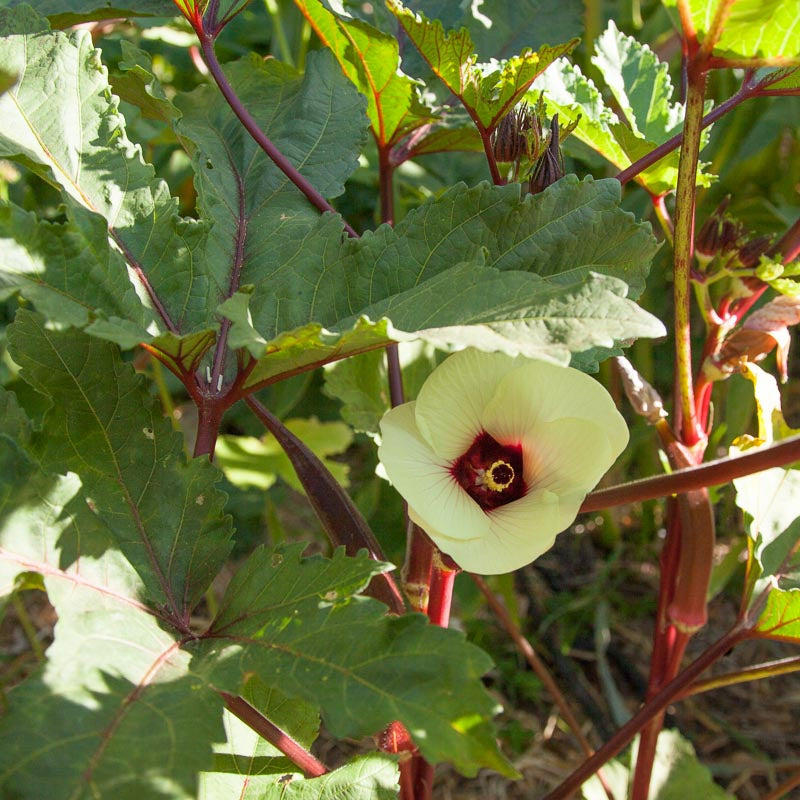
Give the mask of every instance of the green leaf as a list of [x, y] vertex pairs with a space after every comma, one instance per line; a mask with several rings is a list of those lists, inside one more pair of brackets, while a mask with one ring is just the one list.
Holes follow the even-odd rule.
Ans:
[[[201, 216], [214, 222], [205, 245], [205, 261], [214, 276], [213, 285], [226, 288], [202, 296], [188, 314], [195, 327], [207, 326], [219, 302], [240, 284], [260, 283], [274, 287], [264, 298], [266, 307], [256, 313], [270, 316], [271, 336], [298, 325], [276, 317], [278, 310], [293, 305], [296, 296], [312, 296], [315, 288], [301, 283], [287, 286], [285, 276], [292, 273], [296, 259], [314, 259], [326, 247], [338, 248], [342, 233], [341, 219], [329, 214], [320, 218], [318, 212], [254, 142], [214, 86], [202, 86], [190, 94], [178, 96], [176, 103], [183, 114], [176, 131], [197, 145], [193, 157]], [[254, 55], [225, 67], [227, 76], [241, 100], [269, 138], [322, 194], [331, 198], [344, 191], [344, 182], [355, 168], [366, 133], [364, 101], [335, 65], [329, 52], [310, 53], [304, 76], [273, 58], [265, 61]]]
[[[220, 688], [236, 692], [242, 675], [254, 670], [265, 682], [321, 707], [325, 726], [336, 736], [363, 736], [380, 730], [393, 720], [402, 720], [429, 761], [451, 761], [464, 774], [474, 774], [479, 766], [486, 766], [511, 775], [513, 771], [498, 751], [488, 720], [496, 709], [479, 678], [490, 666], [489, 658], [454, 631], [431, 626], [422, 615], [387, 616], [383, 605], [370, 599], [350, 596], [385, 566], [372, 561], [363, 552], [356, 558], [346, 558], [340, 548], [331, 561], [317, 557], [299, 561], [302, 544], [274, 551], [257, 550], [232, 580], [207, 640], [187, 645], [196, 656], [192, 670]], [[380, 676], [396, 676], [389, 684]]]
[[[38, 13], [48, 18], [53, 27], [65, 28], [82, 23], [98, 20], [134, 17], [173, 17], [178, 14], [174, 4], [168, 0], [70, 0], [69, 10], [65, 10], [65, 4], [59, 0], [36, 0], [35, 7]], [[26, 4], [29, 0], [0, 0], [0, 8], [13, 8]]]
[[136, 47], [125, 39], [120, 39], [122, 58], [117, 65], [121, 73], [112, 77], [113, 92], [122, 99], [138, 107], [145, 118], [163, 121], [172, 126], [181, 114], [168, 97], [158, 78], [153, 74], [151, 57], [147, 52]]
[[319, 778], [305, 779], [298, 773], [275, 775], [249, 775], [237, 776], [216, 774], [202, 783], [207, 792], [200, 795], [200, 800], [216, 800], [221, 797], [236, 797], [242, 800], [395, 800], [398, 792], [397, 764], [391, 757], [381, 754], [370, 754], [357, 757], [345, 765]]
[[[797, 12], [797, 0], [739, 0], [731, 5], [720, 0], [688, 0], [693, 25], [700, 41], [704, 40], [719, 9], [724, 8], [724, 21], [721, 35], [713, 48], [713, 55], [736, 59], [747, 58], [780, 58], [783, 63], [800, 63], [800, 18]], [[665, 6], [677, 7], [677, 0], [664, 0]]]
[[773, 589], [768, 595], [766, 604], [758, 619], [756, 630], [770, 638], [792, 641], [796, 642], [800, 641], [800, 588], [795, 588], [788, 590], [781, 590]]
[[408, 214], [396, 227], [382, 226], [358, 239], [340, 243], [337, 220], [323, 217], [306, 248], [283, 260], [283, 269], [271, 279], [244, 289], [220, 307], [220, 312], [233, 322], [230, 341], [233, 347], [246, 347], [258, 362], [245, 385], [256, 386], [305, 365], [315, 365], [374, 348], [393, 340], [423, 338], [434, 343], [478, 344], [484, 348], [518, 352], [567, 363], [571, 353], [641, 335], [663, 335], [663, 325], [630, 301], [642, 292], [647, 267], [657, 247], [648, 225], [636, 224], [631, 216], [619, 209], [620, 187], [618, 181], [580, 181], [571, 175], [539, 195], [521, 198], [518, 185], [495, 187], [485, 183], [471, 189], [460, 184]]
[[[374, 435], [378, 433], [380, 419], [390, 407], [389, 386], [385, 354], [381, 352], [371, 352], [335, 362], [326, 366], [324, 393], [343, 402], [341, 417], [357, 431]], [[404, 393], [407, 400], [414, 399], [425, 380], [437, 364], [436, 349], [423, 341], [403, 342], [398, 345], [398, 356], [402, 370]]]
[[[734, 480], [737, 505], [744, 510], [748, 532], [752, 541], [750, 552], [753, 561], [749, 590], [751, 600], [759, 597], [763, 591], [772, 588], [792, 588], [800, 582], [800, 564], [792, 554], [800, 537], [800, 469], [775, 467]], [[751, 362], [743, 364], [743, 374], [753, 383], [758, 412], [759, 434], [757, 438], [741, 437], [735, 441], [731, 449], [733, 453], [743, 452], [754, 447], [767, 445], [798, 432], [786, 424], [781, 411], [780, 394], [776, 379]]]
[[[113, 248], [121, 251], [131, 270], [130, 276], [122, 269], [121, 280], [129, 281], [157, 319], [162, 332], [177, 332], [194, 322], [190, 314], [199, 303], [205, 310], [225, 291], [198, 262], [198, 249], [205, 232], [204, 224], [178, 218], [176, 203], [164, 182], [154, 178], [153, 168], [143, 162], [139, 148], [128, 139], [116, 96], [112, 95], [105, 68], [87, 30], [73, 30], [67, 33], [45, 31], [47, 23], [24, 7], [13, 11], [0, 9], [0, 35], [5, 36], [0, 51], [0, 69], [22, 75], [13, 89], [0, 97], [0, 156], [20, 161], [76, 204], [105, 218]], [[107, 318], [106, 336], [117, 330], [120, 341], [129, 341], [132, 326], [141, 326], [141, 312], [115, 326], [112, 322], [118, 309], [98, 306], [95, 313]], [[49, 307], [58, 303], [58, 286]], [[212, 320], [204, 318], [201, 326], [208, 329]], [[88, 282], [94, 279], [91, 274], [82, 276]], [[80, 116], [75, 114], [76, 105], [82, 110]], [[107, 259], [100, 250], [100, 262]]]
[[319, 0], [294, 0], [321, 40], [332, 52], [345, 74], [368, 101], [367, 111], [373, 134], [380, 148], [390, 146], [434, 118], [433, 112], [422, 104], [419, 98], [416, 82], [399, 71], [399, 47], [397, 39], [357, 19], [348, 19], [332, 12]]
[[583, 6], [579, 0], [483, 0], [479, 3], [452, 2], [452, 0], [410, 0], [404, 4], [411, 10], [423, 13], [430, 19], [438, 19], [447, 30], [467, 29], [474, 43], [476, 53], [483, 59], [507, 57], [528, 48], [536, 49], [548, 42], [557, 41], [567, 41], [582, 34], [583, 28]]
[[22, 369], [23, 379], [54, 402], [45, 419], [44, 432], [34, 436], [34, 448], [41, 462], [54, 471], [78, 473], [95, 512], [113, 533], [121, 549], [142, 578], [151, 602], [166, 606], [176, 619], [185, 621], [223, 563], [230, 548], [230, 519], [222, 516], [224, 495], [213, 487], [220, 474], [204, 459], [186, 463], [181, 435], [173, 431], [130, 366], [122, 362], [115, 347], [75, 331], [57, 332], [46, 329], [40, 316], [21, 310], [16, 323], [9, 329], [10, 352]]
[[[290, 461], [279, 444], [269, 433], [262, 438], [226, 435], [219, 437], [215, 451], [215, 460], [230, 482], [239, 487], [254, 487], [265, 490], [271, 487], [279, 476], [296, 490], [303, 491]], [[286, 427], [303, 441], [324, 463], [339, 484], [346, 487], [349, 469], [347, 464], [332, 460], [326, 456], [342, 454], [353, 442], [353, 431], [342, 422], [320, 422], [316, 418], [306, 419], [292, 419], [285, 421]]]
[[[735, 800], [732, 796], [715, 783], [709, 770], [698, 761], [693, 745], [676, 731], [664, 730], [659, 735], [648, 796], [648, 800], [683, 800], [690, 797], [706, 800]], [[632, 779], [632, 770], [615, 759], [609, 763], [606, 776], [616, 796], [623, 797], [629, 793], [629, 783]], [[595, 775], [582, 786], [582, 793], [585, 800], [605, 800], [607, 795], [599, 779]], [[631, 760], [635, 763], [635, 746]]]
[[[672, 102], [673, 91], [666, 63], [660, 62], [650, 48], [621, 33], [612, 21], [597, 42], [593, 62], [599, 68], [630, 125], [623, 123], [605, 103], [595, 84], [565, 59], [560, 59], [535, 81], [530, 98], [535, 101], [543, 90], [548, 115], [558, 113], [560, 121], [579, 122], [571, 135], [589, 146], [621, 170], [627, 167], [679, 132], [683, 119], [682, 105]], [[679, 154], [676, 150], [636, 176], [635, 180], [652, 194], [660, 195], [675, 188]], [[713, 178], [699, 170], [698, 185], [708, 186]]]
[[620, 32], [612, 19], [605, 31], [597, 40], [592, 62], [600, 71], [635, 135], [660, 144], [681, 130], [683, 113], [681, 103], [672, 103], [673, 91], [668, 64], [660, 61], [654, 52], [646, 45]]
[[467, 29], [446, 32], [440, 20], [431, 20], [404, 7], [396, 0], [390, 0], [389, 5], [407, 34], [435, 73], [463, 104], [480, 128], [491, 132], [510, 109], [520, 101], [534, 79], [558, 58], [570, 52], [579, 43], [577, 39], [552, 47], [544, 45], [536, 52], [527, 49], [502, 61], [479, 64], [474, 53], [475, 48]]
[[193, 798], [197, 771], [211, 765], [211, 743], [220, 736], [221, 698], [187, 674], [188, 658], [179, 652], [175, 637], [164, 631], [163, 622], [140, 601], [144, 591], [140, 577], [116, 548], [113, 536], [96, 513], [91, 512], [77, 475], [58, 476], [45, 473], [7, 434], [24, 425], [23, 415], [4, 392], [0, 396], [16, 418], [12, 426], [6, 423], [0, 439], [0, 596], [10, 589], [20, 574], [39, 573], [59, 618], [44, 667], [13, 690], [0, 723], [0, 784], [8, 795], [33, 800], [44, 797], [187, 798]]
[[16, 688], [0, 728], [5, 743], [0, 753], [0, 785], [18, 798], [69, 797], [77, 798], [112, 797], [128, 800], [145, 797], [185, 800], [195, 797], [197, 772], [211, 765], [211, 743], [220, 736], [221, 698], [188, 672], [189, 658], [179, 650], [175, 639], [161, 628], [159, 621], [132, 597], [113, 593], [78, 572], [73, 576], [50, 573], [45, 579], [48, 596], [58, 612], [55, 640], [47, 652], [47, 661], [40, 673]]
[[136, 342], [149, 338], [145, 328], [150, 318], [128, 278], [122, 256], [109, 247], [106, 222], [102, 217], [69, 200], [66, 205], [66, 221], [62, 223], [39, 222], [34, 215], [12, 205], [0, 205], [0, 291], [19, 291], [50, 319], [67, 326], [86, 327], [93, 319], [100, 309], [110, 317], [111, 333], [116, 337], [119, 325], [112, 322], [117, 319], [128, 321]]
[[[200, 776], [200, 798], [210, 800], [222, 797], [247, 796], [241, 793], [254, 790], [253, 784], [265, 786], [274, 784], [274, 779], [288, 773], [296, 773], [296, 765], [226, 708], [222, 714], [226, 741], [214, 745], [214, 769]], [[317, 736], [319, 728], [319, 715], [317, 709], [309, 704], [290, 699], [278, 690], [267, 687], [257, 676], [251, 676], [240, 694], [247, 702], [304, 748], [309, 750]]]

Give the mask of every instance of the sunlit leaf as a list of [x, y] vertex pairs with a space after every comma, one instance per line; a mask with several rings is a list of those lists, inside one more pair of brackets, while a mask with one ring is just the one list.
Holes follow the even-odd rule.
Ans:
[[485, 130], [492, 131], [502, 118], [524, 95], [533, 80], [558, 58], [570, 52], [578, 43], [577, 39], [552, 47], [543, 44], [536, 53], [527, 48], [519, 55], [513, 55], [499, 62], [478, 63], [473, 43], [468, 30], [446, 31], [438, 19], [431, 20], [402, 6], [398, 0], [391, 0], [390, 7], [405, 31], [435, 73], [452, 92], [459, 98], [475, 121]]
[[434, 119], [434, 113], [421, 103], [416, 82], [399, 72], [399, 47], [397, 39], [357, 19], [349, 19], [334, 13], [320, 0], [295, 0], [296, 4], [325, 45], [330, 48], [344, 72], [368, 101], [367, 111], [373, 134], [379, 145], [388, 146], [422, 125]]
[[[724, 21], [721, 34], [713, 49], [714, 55], [732, 58], [780, 58], [785, 63], [800, 63], [800, 22], [796, 0], [738, 0], [732, 4], [719, 0], [689, 0], [688, 5], [695, 30], [701, 43], [709, 31], [718, 12], [724, 8]], [[668, 7], [676, 7], [678, 0], [663, 0]]]
[[[606, 105], [599, 90], [591, 80], [583, 75], [579, 67], [561, 58], [535, 81], [529, 100], [537, 99], [542, 91], [548, 114], [558, 113], [560, 122], [580, 120], [571, 135], [588, 145], [621, 170], [626, 168], [680, 131], [683, 118], [682, 105], [673, 102], [673, 91], [666, 63], [662, 63], [650, 49], [633, 38], [619, 32], [612, 21], [597, 42], [593, 62], [601, 71], [626, 119], [622, 121], [613, 110]], [[635, 180], [654, 195], [663, 194], [675, 188], [677, 177], [678, 153], [677, 149], [636, 176]], [[700, 169], [698, 173], [698, 185], [708, 186], [712, 178]]]

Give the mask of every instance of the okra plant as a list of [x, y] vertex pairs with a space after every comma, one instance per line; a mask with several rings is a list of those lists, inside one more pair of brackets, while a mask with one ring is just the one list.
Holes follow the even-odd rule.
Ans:
[[[0, 270], [4, 315], [0, 432], [0, 612], [30, 638], [32, 656], [18, 669], [4, 660], [0, 792], [8, 798], [431, 798], [438, 764], [471, 778], [483, 767], [518, 781], [514, 753], [497, 736], [498, 697], [484, 682], [493, 660], [449, 622], [456, 579], [472, 585], [552, 695], [577, 741], [573, 774], [537, 785], [530, 796], [647, 799], [663, 789], [703, 798], [732, 797], [697, 760], [689, 742], [665, 726], [665, 709], [689, 694], [796, 668], [798, 660], [709, 678], [708, 668], [746, 639], [800, 640], [797, 501], [800, 439], [784, 419], [777, 380], [759, 362], [775, 351], [777, 374], [790, 377], [790, 328], [800, 321], [797, 96], [800, 92], [800, 21], [795, 0], [663, 0], [663, 5], [540, 0], [467, 2], [318, 0], [1, 0], [0, 19]], [[579, 515], [666, 497], [648, 686], [635, 712], [595, 753], [580, 730], [568, 686], [559, 687], [523, 635], [512, 584], [501, 576], [528, 568]], [[684, 652], [715, 612], [709, 598], [725, 579], [741, 599], [734, 624], [688, 660]], [[715, 563], [716, 486], [732, 486], [742, 523], [725, 537], [739, 570]], [[58, 618], [45, 651], [26, 608], [43, 591]], [[755, 399], [757, 428], [724, 409], [727, 387], [737, 380]], [[658, 443], [665, 468], [626, 484], [637, 468], [631, 449], [645, 440]], [[356, 754], [329, 759], [316, 743], [324, 728], [325, 741], [367, 738]], [[761, 170], [738, 173], [732, 163], [762, 149]], [[592, 491], [613, 463], [611, 486]], [[800, 785], [795, 771], [777, 789]]]

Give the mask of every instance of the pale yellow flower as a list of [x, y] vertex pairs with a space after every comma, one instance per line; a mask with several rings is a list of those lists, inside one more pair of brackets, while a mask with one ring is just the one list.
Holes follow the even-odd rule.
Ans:
[[582, 501], [627, 445], [628, 429], [607, 391], [595, 380], [576, 370], [526, 358], [466, 349], [448, 358], [425, 382], [416, 401], [393, 408], [382, 418], [379, 457], [390, 481], [408, 503], [411, 519], [423, 528], [443, 552], [467, 571], [483, 574], [508, 572], [529, 563], [551, 547], [557, 534], [573, 522]]

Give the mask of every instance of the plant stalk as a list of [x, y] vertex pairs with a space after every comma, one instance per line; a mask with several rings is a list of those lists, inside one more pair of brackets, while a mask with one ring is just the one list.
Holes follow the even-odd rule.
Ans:
[[586, 513], [605, 509], [614, 506], [654, 499], [686, 491], [728, 483], [732, 480], [774, 467], [784, 466], [800, 460], [800, 436], [794, 436], [767, 447], [761, 447], [737, 456], [719, 459], [667, 474], [650, 477], [593, 492], [586, 497], [579, 513]]
[[679, 437], [685, 445], [692, 447], [706, 440], [706, 432], [699, 427], [695, 413], [692, 368], [690, 311], [690, 284], [691, 268], [694, 252], [694, 219], [697, 167], [698, 167], [703, 106], [705, 96], [706, 72], [690, 63], [688, 70], [689, 79], [683, 137], [677, 178], [674, 243], [674, 303], [675, 325], [675, 385], [678, 395], [680, 427]]

